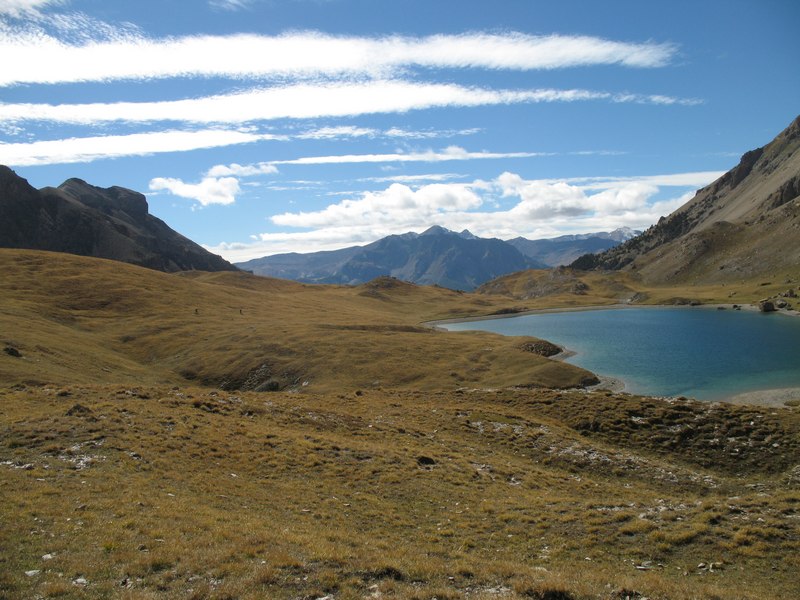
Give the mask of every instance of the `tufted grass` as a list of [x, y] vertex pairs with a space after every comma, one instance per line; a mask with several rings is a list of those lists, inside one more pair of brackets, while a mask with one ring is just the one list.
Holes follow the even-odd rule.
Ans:
[[5, 284], [0, 290], [0, 341], [22, 355], [0, 353], [0, 598], [477, 598], [706, 598], [745, 599], [798, 597], [800, 481], [800, 409], [714, 404], [587, 391], [577, 387], [587, 372], [519, 349], [528, 339], [436, 332], [419, 325], [422, 321], [515, 308], [519, 299], [417, 287], [386, 279], [355, 288], [305, 286], [241, 274], [160, 274], [117, 263], [36, 252], [0, 251]]

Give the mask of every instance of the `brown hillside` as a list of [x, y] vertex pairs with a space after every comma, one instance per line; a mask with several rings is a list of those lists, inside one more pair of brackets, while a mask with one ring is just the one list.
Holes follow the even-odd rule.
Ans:
[[[800, 413], [796, 407], [755, 407], [580, 390], [588, 372], [533, 354], [529, 338], [506, 338], [485, 333], [446, 333], [419, 325], [428, 319], [516, 311], [523, 303], [501, 295], [464, 294], [382, 278], [358, 287], [312, 286], [236, 272], [168, 274], [111, 261], [38, 251], [0, 250], [0, 516], [0, 598], [116, 598], [275, 599], [622, 600], [758, 599], [799, 597]], [[563, 269], [554, 281], [541, 274], [540, 287], [568, 288], [559, 302], [584, 302], [633, 290], [596, 272], [575, 276]]]
[[166, 274], [119, 263], [64, 254], [0, 249], [0, 270], [5, 284], [0, 288], [0, 342], [19, 351], [22, 357], [0, 354], [0, 381], [7, 384], [134, 382], [163, 383], [192, 382], [229, 389], [325, 391], [343, 389], [387, 387], [423, 389], [455, 389], [461, 387], [501, 387], [511, 385], [573, 387], [593, 378], [587, 371], [519, 349], [524, 340], [481, 334], [450, 334], [418, 325], [422, 320], [491, 312], [504, 304], [439, 288], [422, 287], [385, 278], [358, 287], [314, 286], [254, 276], [243, 272]]
[[767, 146], [746, 153], [737, 166], [712, 184], [700, 190], [691, 201], [640, 235], [620, 246], [598, 255], [582, 257], [572, 265], [584, 269], [624, 270], [638, 273], [644, 282], [652, 284], [708, 284], [734, 282], [758, 277], [768, 279], [797, 279], [800, 275], [800, 151], [800, 116]]

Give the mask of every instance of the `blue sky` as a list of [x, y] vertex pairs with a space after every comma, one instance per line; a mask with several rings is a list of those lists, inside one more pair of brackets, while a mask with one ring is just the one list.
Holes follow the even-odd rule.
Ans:
[[434, 224], [487, 237], [544, 237], [628, 227], [645, 228], [689, 199], [693, 192], [736, 164], [744, 152], [767, 143], [800, 113], [799, 41], [800, 3], [793, 0], [548, 1], [528, 0], [137, 0], [0, 0], [0, 160], [39, 188], [76, 176], [101, 187], [120, 185], [146, 193], [152, 213], [183, 234], [233, 261], [289, 251], [309, 252], [367, 243], [389, 234], [423, 230]]

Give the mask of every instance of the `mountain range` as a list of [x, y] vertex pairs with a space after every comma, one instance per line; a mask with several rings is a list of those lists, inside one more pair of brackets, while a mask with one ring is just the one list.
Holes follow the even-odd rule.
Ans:
[[419, 234], [413, 232], [388, 236], [370, 244], [332, 251], [280, 254], [237, 263], [238, 267], [261, 275], [294, 280], [308, 283], [359, 284], [384, 275], [423, 285], [432, 284], [459, 290], [471, 290], [492, 279], [512, 272], [530, 269], [541, 269], [567, 264], [582, 254], [610, 248], [638, 233], [626, 228], [607, 233], [569, 235], [543, 240], [529, 240], [521, 237], [506, 241], [478, 237], [466, 230], [457, 233], [436, 225]]
[[622, 227], [613, 231], [571, 235], [564, 235], [553, 238], [532, 240], [521, 237], [511, 239], [507, 242], [515, 247], [528, 257], [532, 258], [548, 267], [557, 267], [567, 265], [586, 253], [597, 253], [614, 247], [636, 236], [642, 232], [626, 227]]
[[48, 187], [38, 190], [8, 167], [0, 166], [0, 247], [54, 251], [121, 261], [165, 272], [193, 270], [212, 271], [236, 271], [236, 267], [173, 230], [161, 220], [149, 214], [145, 196], [135, 191], [120, 187], [102, 188], [93, 186], [79, 179], [69, 179], [56, 188]]
[[690, 284], [735, 282], [756, 277], [773, 278], [795, 278], [800, 264], [800, 116], [766, 146], [745, 153], [737, 166], [706, 187], [699, 190], [693, 199], [640, 235], [600, 254], [582, 256], [572, 263], [573, 268], [585, 270], [621, 270], [638, 274], [643, 281], [654, 284], [686, 283]]
[[543, 240], [514, 239], [506, 241], [476, 237], [467, 230], [457, 233], [435, 225], [424, 232], [389, 236], [367, 245], [331, 251], [274, 255], [233, 265], [181, 235], [150, 214], [145, 196], [123, 187], [98, 188], [79, 179], [69, 179], [56, 188], [48, 187], [37, 190], [8, 167], [0, 166], [0, 247], [47, 250], [117, 260], [167, 272], [191, 270], [218, 271], [244, 269], [258, 274], [310, 283], [358, 284], [386, 275], [418, 284], [434, 285], [467, 291], [508, 273], [567, 265], [577, 270], [627, 271], [649, 284], [716, 284], [763, 277], [793, 279], [800, 264], [800, 116], [768, 145], [745, 153], [737, 166], [697, 193], [692, 200], [642, 233], [625, 228], [610, 232], [565, 236]]

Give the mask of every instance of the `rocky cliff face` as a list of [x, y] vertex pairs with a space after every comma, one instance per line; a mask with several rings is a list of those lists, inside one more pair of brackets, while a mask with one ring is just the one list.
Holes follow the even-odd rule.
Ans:
[[167, 272], [187, 270], [219, 271], [224, 270], [237, 270], [234, 266], [171, 229], [164, 222], [148, 213], [147, 201], [142, 194], [122, 187], [101, 188], [93, 186], [79, 179], [69, 179], [57, 188], [36, 189], [9, 168], [0, 165], [0, 247], [47, 250], [117, 260]]
[[635, 270], [647, 281], [654, 283], [662, 282], [713, 283], [763, 276], [798, 276], [800, 267], [800, 116], [791, 125], [766, 146], [744, 154], [739, 164], [713, 183], [697, 192], [693, 199], [640, 235], [617, 247], [599, 254], [582, 256], [571, 265], [576, 269]]

